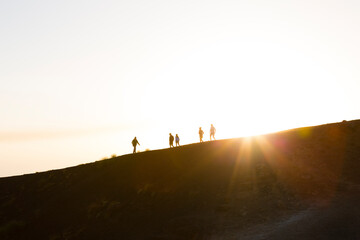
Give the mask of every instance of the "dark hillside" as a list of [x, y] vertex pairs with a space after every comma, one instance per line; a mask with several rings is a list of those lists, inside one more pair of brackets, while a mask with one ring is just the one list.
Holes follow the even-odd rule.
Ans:
[[40, 173], [0, 179], [0, 239], [220, 239], [360, 239], [360, 173], [360, 120], [296, 129], [258, 137], [223, 140], [189, 145], [173, 149], [158, 150], [123, 156], [80, 166]]

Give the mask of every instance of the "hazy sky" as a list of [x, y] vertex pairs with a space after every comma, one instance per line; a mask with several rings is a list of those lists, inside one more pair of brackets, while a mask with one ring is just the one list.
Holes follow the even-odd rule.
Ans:
[[218, 138], [239, 137], [298, 127], [360, 118], [360, 44], [360, 1], [340, 0], [269, 1], [265, 0], [232, 1], [166, 0], [151, 1], [145, 0], [118, 1], [94, 0], [48, 1], [0, 0], [0, 176], [28, 173], [92, 162], [113, 154], [121, 155], [132, 152], [131, 140], [136, 135], [141, 145], [140, 150], [168, 147], [168, 132], [179, 133], [182, 144], [198, 141], [197, 128], [202, 125], [207, 139], [211, 122], [216, 126]]

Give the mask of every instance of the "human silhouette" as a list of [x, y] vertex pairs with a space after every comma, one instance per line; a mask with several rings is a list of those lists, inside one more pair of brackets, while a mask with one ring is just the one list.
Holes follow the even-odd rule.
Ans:
[[175, 137], [176, 146], [180, 146], [179, 141], [180, 143], [180, 139], [177, 133]]
[[204, 132], [201, 128], [200, 126], [199, 128], [199, 132], [200, 142], [203, 142], [203, 138]]
[[211, 124], [210, 131], [210, 139], [211, 141], [213, 137], [213, 140], [215, 140], [215, 136], [216, 130], [214, 126], [212, 125], [214, 124]]
[[132, 140], [132, 144], [134, 148], [133, 151], [133, 153], [136, 153], [136, 146], [139, 145], [140, 145], [140, 144], [137, 139], [136, 137]]
[[169, 142], [170, 148], [173, 147], [174, 147], [173, 144], [174, 140], [174, 136], [170, 133], [169, 134]]

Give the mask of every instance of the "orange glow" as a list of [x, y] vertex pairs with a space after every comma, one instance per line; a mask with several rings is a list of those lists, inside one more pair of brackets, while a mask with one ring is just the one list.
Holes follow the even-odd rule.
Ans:
[[[334, 126], [317, 135], [318, 139], [310, 139], [310, 132], [307, 128], [299, 132], [299, 138], [293, 137], [289, 138], [285, 135], [270, 135], [266, 137], [256, 137], [255, 139], [263, 154], [264, 158], [276, 174], [279, 181], [289, 185], [292, 190], [299, 196], [305, 198], [316, 198], [316, 196], [320, 196], [328, 202], [332, 200], [334, 194], [341, 175], [341, 171], [344, 160], [344, 155], [346, 143], [345, 133]], [[326, 201], [321, 204], [327, 204]]]

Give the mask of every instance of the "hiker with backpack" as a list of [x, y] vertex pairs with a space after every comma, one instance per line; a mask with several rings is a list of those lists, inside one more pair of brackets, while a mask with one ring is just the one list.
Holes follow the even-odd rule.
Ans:
[[204, 132], [201, 128], [200, 126], [199, 128], [199, 132], [200, 142], [203, 142], [203, 138]]
[[177, 133], [175, 137], [176, 146], [180, 146], [179, 142], [180, 140], [179, 136], [178, 135]]
[[173, 147], [174, 147], [173, 144], [174, 140], [174, 136], [170, 133], [169, 134], [169, 142], [170, 148]]
[[215, 126], [214, 128], [213, 124], [211, 124], [210, 133], [210, 139], [211, 141], [213, 137], [213, 140], [215, 140], [215, 136], [214, 136], [216, 131]]
[[132, 144], [134, 148], [133, 151], [133, 153], [136, 153], [136, 146], [139, 145], [140, 147], [140, 145], [136, 137], [132, 140]]

